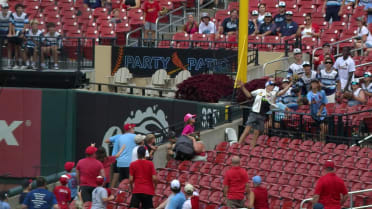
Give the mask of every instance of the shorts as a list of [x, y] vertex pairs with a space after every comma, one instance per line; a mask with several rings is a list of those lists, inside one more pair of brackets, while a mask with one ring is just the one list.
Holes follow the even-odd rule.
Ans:
[[10, 39], [9, 37], [9, 42], [15, 45], [22, 45], [23, 43], [23, 38], [17, 37], [11, 37]]
[[81, 196], [82, 196], [83, 202], [88, 202], [90, 201], [91, 203], [92, 199], [92, 193], [95, 188], [96, 187], [86, 186], [80, 186]]
[[372, 48], [372, 42], [366, 42], [365, 45], [366, 48]]
[[119, 173], [119, 170], [117, 166], [117, 162], [116, 160], [113, 164], [113, 173]]
[[130, 204], [130, 208], [140, 208], [140, 206], [141, 204], [141, 208], [146, 209], [154, 208], [153, 205], [152, 195], [150, 195], [139, 193], [135, 193], [137, 194], [133, 194], [131, 200]]
[[326, 12], [325, 21], [329, 22], [332, 17], [332, 21], [340, 21], [341, 18], [340, 17], [338, 14], [339, 10], [340, 10], [340, 6], [336, 6], [337, 5], [333, 6], [327, 6], [326, 8]]
[[248, 119], [245, 125], [247, 126], [251, 126], [254, 130], [259, 130], [257, 131], [263, 132], [264, 128], [264, 124], [267, 117], [264, 115], [259, 114], [254, 112], [251, 112], [248, 117]]
[[35, 51], [35, 47], [27, 47], [26, 45], [27, 53], [28, 58], [29, 57], [33, 56]]
[[119, 179], [119, 183], [124, 179], [129, 179], [129, 167], [118, 167], [120, 176]]
[[148, 22], [146, 21], [144, 26], [145, 28], [145, 30], [150, 30], [155, 31], [156, 27], [156, 24], [154, 23]]
[[245, 201], [243, 200], [235, 200], [227, 199], [226, 204], [227, 207], [234, 208], [246, 208], [244, 204], [245, 204]]

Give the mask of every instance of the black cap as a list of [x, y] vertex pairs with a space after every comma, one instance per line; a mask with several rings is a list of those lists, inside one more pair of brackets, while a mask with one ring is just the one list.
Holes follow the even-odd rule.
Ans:
[[144, 146], [140, 146], [139, 148], [138, 146], [137, 154], [143, 156], [145, 156], [146, 152], [146, 150]]
[[325, 43], [324, 42], [323, 47], [330, 47], [330, 44], [329, 43]]
[[3, 201], [7, 199], [8, 195], [9, 194], [5, 191], [1, 191], [0, 194], [0, 201]]

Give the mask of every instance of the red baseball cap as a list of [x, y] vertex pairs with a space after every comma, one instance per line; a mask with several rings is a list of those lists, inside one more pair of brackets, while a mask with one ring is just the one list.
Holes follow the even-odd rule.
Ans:
[[103, 184], [104, 182], [104, 178], [101, 176], [97, 176], [96, 179], [97, 186], [98, 184], [99, 186]]
[[74, 168], [75, 164], [74, 162], [66, 162], [64, 166], [65, 170], [68, 172], [69, 172]]
[[325, 160], [324, 167], [327, 168], [334, 168], [335, 166], [334, 162], [331, 160], [327, 160], [326, 162]]
[[85, 151], [86, 154], [90, 155], [94, 154], [97, 150], [97, 148], [92, 146], [88, 146]]
[[66, 175], [62, 175], [59, 180], [62, 185], [66, 185], [68, 183], [69, 177]]
[[127, 131], [128, 131], [133, 128], [137, 126], [134, 124], [125, 124], [124, 126], [124, 130]]

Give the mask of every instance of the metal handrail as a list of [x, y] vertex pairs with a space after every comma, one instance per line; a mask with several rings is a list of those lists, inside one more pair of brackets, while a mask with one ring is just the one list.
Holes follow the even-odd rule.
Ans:
[[[360, 190], [348, 192], [348, 194], [350, 197], [350, 208], [348, 209], [359, 209], [372, 207], [372, 205], [362, 206], [356, 207], [352, 207], [353, 203], [351, 202], [353, 201], [352, 196], [353, 194], [357, 194], [367, 192], [371, 192], [372, 190], [372, 188], [368, 189]], [[305, 209], [307, 208], [303, 208], [304, 203], [310, 201], [314, 199], [312, 198], [308, 198], [303, 200], [302, 200], [300, 205], [300, 209]]]
[[[141, 27], [134, 29], [136, 30], [129, 31], [126, 35], [126, 46], [129, 46], [129, 41], [130, 35], [131, 35], [136, 32], [138, 32], [136, 31], [143, 31], [144, 27], [143, 26]], [[141, 36], [144, 34], [141, 32], [141, 33], [140, 37]]]
[[[337, 54], [339, 54], [339, 44], [342, 43], [352, 40], [358, 37], [359, 36], [355, 36], [339, 41], [335, 41], [337, 42], [330, 43], [330, 47], [331, 46], [337, 45]], [[312, 57], [315, 57], [315, 52], [323, 48], [324, 47], [316, 47], [318, 48], [314, 48], [312, 52]]]
[[363, 63], [355, 66], [355, 68], [360, 67], [367, 66], [368, 65], [372, 65], [372, 62], [366, 62], [368, 63]]
[[[173, 24], [174, 24], [180, 20], [173, 22], [172, 21], [171, 15], [176, 12], [182, 10], [183, 10], [183, 14], [184, 16], [181, 21], [184, 21], [186, 18], [186, 7], [184, 6], [182, 6], [170, 11], [164, 15], [160, 16], [156, 19], [155, 26], [155, 43], [157, 46], [157, 41], [159, 37], [159, 31], [165, 28], [169, 27]], [[168, 15], [170, 19], [169, 21], [169, 25], [167, 26], [161, 27], [163, 28], [158, 29], [159, 24], [159, 20], [164, 18], [167, 17]]]
[[200, 0], [197, 0], [196, 3], [197, 15], [196, 13], [197, 20], [200, 20], [200, 10], [208, 6], [213, 3], [214, 3], [214, 0], [210, 0], [209, 2], [204, 2], [202, 6], [200, 6]]
[[[263, 68], [263, 72], [265, 76], [266, 74], [266, 67], [270, 64], [277, 63], [275, 62], [288, 61], [289, 59], [289, 57], [282, 57], [284, 58], [280, 58], [269, 62], [264, 63]], [[273, 75], [269, 75], [267, 76], [271, 76]]]

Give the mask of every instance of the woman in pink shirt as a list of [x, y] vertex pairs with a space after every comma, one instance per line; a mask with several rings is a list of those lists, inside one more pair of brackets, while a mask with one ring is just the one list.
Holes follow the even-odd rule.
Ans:
[[199, 28], [198, 30], [198, 23], [194, 20], [194, 16], [191, 14], [189, 14], [188, 17], [188, 22], [185, 24], [183, 29], [185, 33], [189, 34], [193, 34], [198, 32]]
[[187, 135], [187, 136], [193, 133], [195, 129], [195, 125], [194, 127], [195, 121], [196, 115], [195, 115], [188, 113], [184, 116], [184, 121], [186, 125], [185, 126], [182, 132], [182, 135]]

